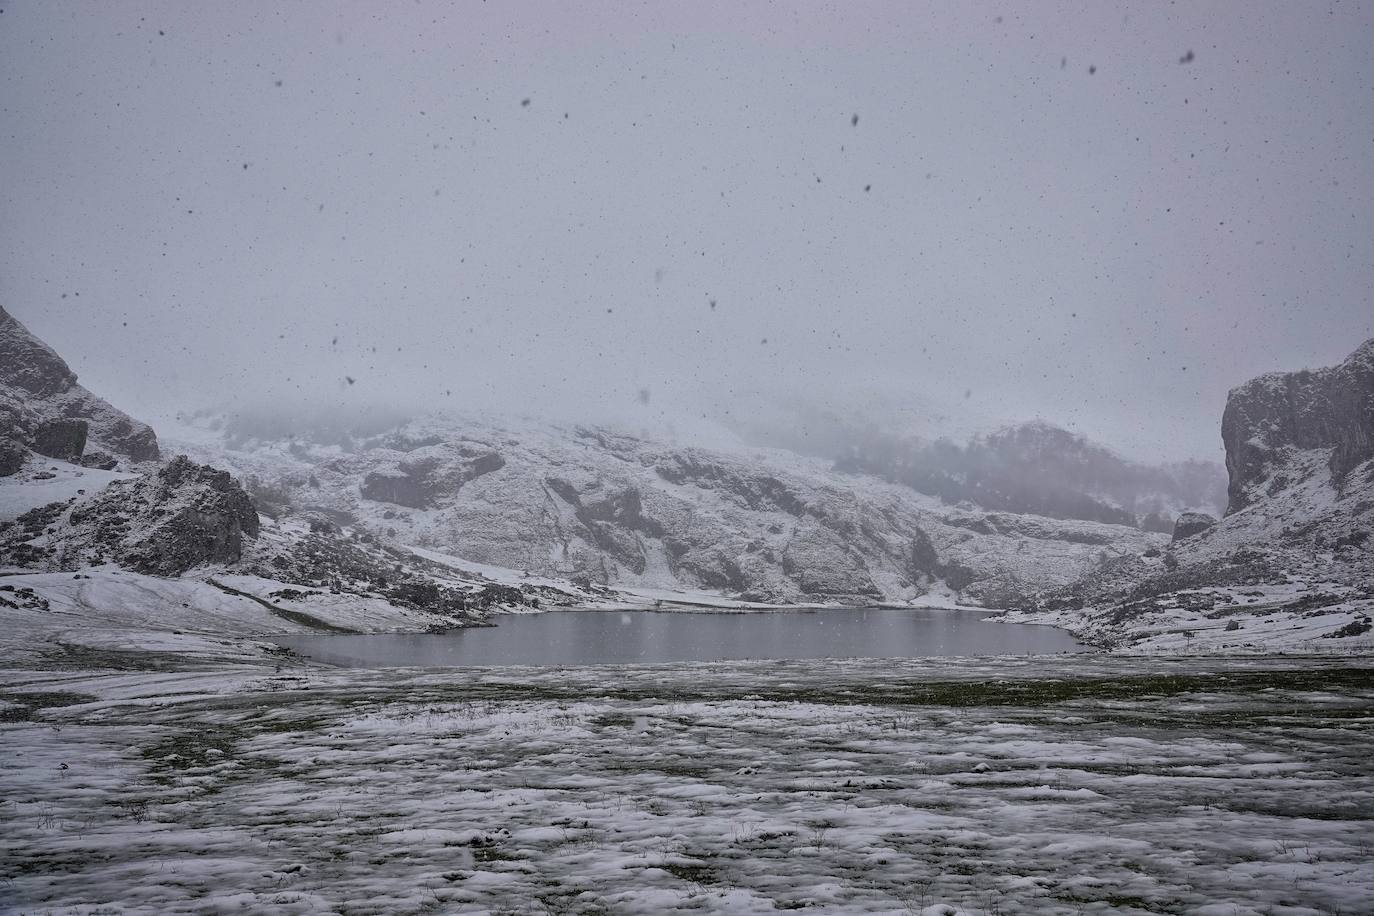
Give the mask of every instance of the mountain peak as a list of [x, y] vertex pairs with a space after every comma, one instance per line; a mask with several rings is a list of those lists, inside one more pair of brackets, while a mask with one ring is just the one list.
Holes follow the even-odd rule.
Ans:
[[7, 463], [4, 469], [13, 474], [21, 465], [26, 449], [70, 461], [89, 460], [102, 466], [114, 459], [88, 450], [88, 446], [137, 461], [159, 458], [157, 438], [151, 427], [128, 416], [77, 383], [77, 375], [54, 349], [40, 339], [0, 306], [0, 444], [18, 461]]

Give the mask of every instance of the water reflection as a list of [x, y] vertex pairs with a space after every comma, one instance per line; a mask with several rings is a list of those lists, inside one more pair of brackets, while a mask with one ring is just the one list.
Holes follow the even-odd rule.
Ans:
[[302, 637], [281, 642], [316, 660], [348, 666], [572, 665], [843, 657], [893, 657], [1059, 653], [1084, 650], [1069, 634], [1053, 628], [988, 622], [981, 612], [871, 608], [736, 614], [679, 612], [572, 611], [501, 618], [497, 627], [469, 629], [441, 635], [397, 634]]

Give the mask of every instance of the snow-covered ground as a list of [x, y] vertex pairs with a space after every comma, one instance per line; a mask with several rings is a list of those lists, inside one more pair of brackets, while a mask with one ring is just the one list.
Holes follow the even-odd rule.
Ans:
[[78, 496], [97, 493], [114, 480], [133, 478], [133, 474], [89, 468], [56, 459], [43, 458], [33, 461], [16, 475], [0, 479], [0, 522], [9, 521], [35, 508], [57, 502], [63, 502]]
[[1064, 628], [1086, 641], [1111, 647], [1117, 653], [1233, 654], [1263, 652], [1295, 652], [1311, 654], [1374, 654], [1374, 627], [1366, 626], [1374, 616], [1374, 599], [1360, 596], [1352, 587], [1336, 584], [1297, 580], [1280, 584], [1188, 589], [1162, 596], [1151, 603], [1149, 611], [1122, 615], [1114, 609], [1075, 609], [1045, 612], [1007, 612], [998, 618], [1010, 623], [1042, 624]]
[[1374, 894], [1373, 671], [1350, 661], [1080, 658], [751, 663], [603, 669], [345, 670], [247, 665], [156, 673], [5, 670], [0, 676], [0, 821], [0, 910], [45, 913], [772, 913], [784, 908], [843, 913], [1188, 913], [1249, 916], [1369, 913]]

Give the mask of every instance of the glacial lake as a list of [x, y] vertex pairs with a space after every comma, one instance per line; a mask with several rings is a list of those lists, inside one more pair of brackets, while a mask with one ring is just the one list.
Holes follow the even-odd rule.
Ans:
[[496, 626], [463, 629], [442, 634], [345, 634], [287, 638], [277, 641], [312, 660], [347, 667], [527, 665], [562, 666], [738, 660], [1046, 654], [1087, 651], [1068, 632], [1049, 627], [991, 622], [985, 612], [930, 609], [825, 609], [740, 613], [673, 611], [565, 611], [496, 617]]

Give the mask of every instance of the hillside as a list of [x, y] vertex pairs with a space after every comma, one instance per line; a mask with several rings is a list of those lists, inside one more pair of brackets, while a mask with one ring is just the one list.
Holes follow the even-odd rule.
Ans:
[[952, 504], [870, 476], [838, 473], [825, 461], [767, 449], [700, 449], [647, 440], [606, 428], [430, 414], [349, 432], [336, 416], [265, 412], [203, 417], [178, 432], [178, 448], [222, 464], [243, 478], [266, 511], [327, 513], [343, 524], [359, 524], [389, 539], [451, 553], [471, 561], [604, 585], [715, 590], [758, 602], [961, 600], [993, 606], [1016, 600], [1028, 591], [1068, 583], [1107, 558], [1141, 551], [1165, 538], [1127, 526], [991, 511], [969, 504]]

